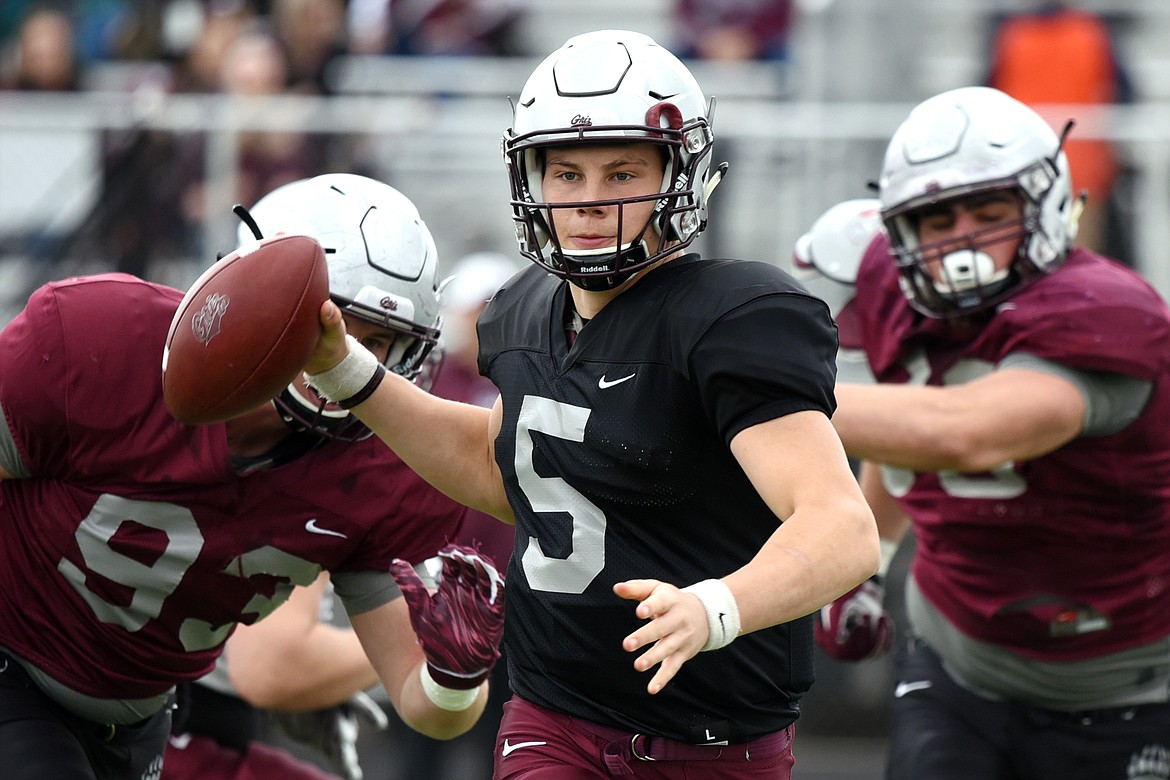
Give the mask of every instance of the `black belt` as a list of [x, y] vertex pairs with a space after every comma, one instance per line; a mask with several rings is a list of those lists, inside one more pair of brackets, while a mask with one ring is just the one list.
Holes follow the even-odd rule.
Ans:
[[784, 750], [790, 742], [790, 732], [786, 729], [747, 742], [724, 745], [693, 745], [665, 738], [636, 734], [629, 739], [629, 751], [632, 758], [642, 761], [676, 761], [715, 760], [723, 757], [764, 758], [770, 757]]
[[609, 771], [614, 775], [637, 774], [630, 765], [630, 761], [710, 761], [722, 759], [761, 760], [776, 755], [789, 747], [791, 743], [791, 727], [746, 742], [727, 744], [691, 744], [663, 737], [631, 733], [589, 723], [586, 728], [608, 741], [603, 750], [603, 757]]

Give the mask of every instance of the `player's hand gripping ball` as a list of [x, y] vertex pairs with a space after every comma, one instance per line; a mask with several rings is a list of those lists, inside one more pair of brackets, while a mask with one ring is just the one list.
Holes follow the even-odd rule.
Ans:
[[186, 424], [204, 424], [224, 421], [262, 405], [280, 393], [301, 371], [320, 337], [319, 309], [330, 293], [325, 253], [316, 239], [300, 234], [284, 234], [245, 244], [207, 269], [188, 290], [173, 318], [164, 349], [162, 364], [163, 398], [173, 417]]

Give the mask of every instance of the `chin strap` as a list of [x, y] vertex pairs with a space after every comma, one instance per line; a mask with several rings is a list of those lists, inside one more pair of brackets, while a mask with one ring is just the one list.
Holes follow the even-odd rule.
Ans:
[[268, 452], [257, 456], [231, 456], [231, 463], [236, 475], [245, 476], [260, 471], [278, 467], [295, 460], [315, 450], [326, 442], [324, 438], [314, 433], [302, 430], [291, 433]]
[[1088, 190], [1082, 190], [1072, 205], [1066, 225], [1066, 229], [1070, 245], [1075, 239], [1079, 231], [1079, 220], [1086, 206], [1086, 202], [1088, 197]]
[[241, 204], [234, 204], [232, 210], [237, 216], [249, 229], [253, 234], [257, 241], [264, 238], [258, 225], [246, 207]]
[[729, 168], [729, 162], [722, 162], [716, 168], [706, 183], [704, 190], [704, 202], [708, 201], [716, 188], [721, 182]]

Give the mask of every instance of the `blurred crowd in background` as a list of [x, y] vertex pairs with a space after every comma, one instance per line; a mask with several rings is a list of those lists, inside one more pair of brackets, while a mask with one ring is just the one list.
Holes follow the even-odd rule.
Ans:
[[[340, 57], [360, 55], [502, 57], [534, 56], [542, 47], [527, 47], [519, 31], [529, 6], [527, 0], [351, 0], [9, 0], [0, 7], [0, 90], [56, 93], [120, 89], [144, 94], [256, 96], [334, 95], [336, 79], [330, 68]], [[88, 213], [67, 233], [34, 228], [0, 236], [0, 255], [31, 257], [48, 269], [77, 254], [137, 275], [148, 275], [155, 260], [207, 256], [230, 248], [201, 246], [201, 227], [206, 219], [206, 160], [209, 142], [206, 133], [162, 132], [136, 128], [104, 131], [100, 144], [100, 191]], [[689, 56], [717, 59], [784, 59], [792, 11], [791, 0], [672, 0], [676, 41], [665, 42]], [[238, 140], [239, 167], [232, 200], [247, 205], [282, 183], [327, 171], [348, 171], [385, 179], [385, 172], [363, 155], [345, 134], [270, 131], [243, 133]], [[15, 198], [10, 189], [0, 188], [0, 198]]]

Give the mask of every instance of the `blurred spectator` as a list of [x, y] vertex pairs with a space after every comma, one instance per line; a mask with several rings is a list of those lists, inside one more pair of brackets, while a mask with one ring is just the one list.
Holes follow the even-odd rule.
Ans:
[[25, 17], [18, 31], [11, 69], [0, 81], [5, 89], [32, 91], [72, 91], [78, 89], [80, 67], [76, 49], [76, 33], [69, 15], [63, 8], [47, 4], [32, 7]]
[[180, 171], [197, 169], [201, 163], [201, 147], [194, 138], [168, 132], [135, 128], [109, 131], [103, 136], [102, 181], [101, 194], [91, 215], [75, 234], [73, 244], [77, 246], [90, 245], [83, 237], [92, 228], [98, 235], [92, 243], [115, 269], [147, 278], [149, 266], [156, 260], [193, 257], [198, 254], [198, 226], [186, 219], [180, 207], [184, 184]]
[[134, 2], [130, 0], [71, 0], [63, 5], [71, 14], [75, 24], [79, 57], [85, 62], [121, 58], [132, 34], [136, 16], [140, 13], [149, 10], [154, 2]]
[[[674, 0], [675, 43], [671, 50], [681, 58], [733, 62], [753, 61], [779, 62], [787, 58], [788, 39], [793, 15], [793, 0]], [[717, 255], [731, 251], [725, 247], [728, 223], [717, 218], [710, 220], [705, 236], [706, 246]], [[740, 152], [740, 141], [724, 135], [720, 141], [721, 156], [733, 170], [737, 170]], [[778, 67], [777, 74], [784, 77]]]
[[[1050, 105], [1105, 105], [1133, 100], [1129, 76], [1119, 61], [1110, 30], [1102, 18], [1062, 0], [1031, 0], [1029, 10], [1007, 15], [993, 26], [989, 71], [985, 82], [1034, 108]], [[1077, 244], [1124, 259], [1126, 253], [1107, 243], [1109, 208], [1118, 169], [1117, 153], [1111, 141], [1086, 138], [1084, 126], [1064, 146], [1070, 164], [1075, 192], [1087, 191], [1089, 197], [1081, 220]], [[1071, 113], [1063, 107], [1058, 115], [1045, 117], [1059, 134]]]
[[346, 53], [346, 8], [343, 0], [274, 0], [272, 7], [272, 19], [276, 35], [284, 47], [288, 62], [288, 76], [289, 88], [292, 92], [311, 94], [328, 94], [326, 72], [329, 65], [336, 56]]
[[166, 55], [166, 43], [164, 39], [164, 16], [171, 5], [177, 5], [173, 0], [148, 0], [144, 2], [109, 2], [105, 0], [91, 0], [87, 5], [104, 7], [102, 11], [82, 20], [82, 32], [85, 37], [82, 42], [82, 55], [90, 59], [142, 60], [162, 60]]
[[[290, 130], [282, 131], [243, 131], [238, 138], [239, 162], [234, 202], [253, 203], [266, 193], [283, 184], [322, 172], [325, 165], [325, 138]], [[263, 26], [248, 26], [224, 48], [220, 70], [220, 93], [240, 99], [237, 109], [258, 116], [272, 111], [272, 106], [264, 99], [286, 93], [289, 68], [285, 51], [273, 34]], [[189, 172], [192, 180], [183, 195], [182, 208], [188, 220], [195, 225], [203, 222], [206, 197], [202, 184], [203, 170]], [[197, 156], [202, 165], [203, 154]]]
[[[202, 247], [200, 241], [206, 214], [207, 193], [205, 188], [207, 139], [204, 135], [148, 131], [136, 128], [108, 136], [103, 195], [99, 208], [103, 244], [118, 269], [140, 276], [149, 276], [149, 265], [155, 261], [175, 258], [204, 257], [224, 247]], [[195, 93], [211, 91], [238, 99], [232, 108], [246, 119], [250, 112], [261, 116], [274, 110], [266, 99], [287, 93], [288, 65], [284, 50], [273, 34], [246, 10], [236, 7], [224, 13], [210, 13], [176, 83]], [[232, 202], [251, 203], [282, 184], [321, 172], [325, 166], [327, 138], [291, 130], [241, 132], [237, 138], [239, 162]]]
[[516, 35], [518, 23], [525, 7], [520, 0], [352, 0], [349, 7], [349, 24], [352, 50], [358, 53], [408, 55], [451, 55], [504, 56], [522, 54]]
[[[442, 294], [443, 318], [441, 342], [443, 360], [431, 388], [433, 395], [490, 407], [499, 394], [492, 382], [479, 374], [477, 365], [478, 347], [476, 322], [490, 297], [520, 268], [519, 264], [504, 254], [493, 252], [476, 252], [463, 257], [455, 266]], [[394, 743], [392, 753], [399, 766], [397, 777], [436, 780], [488, 780], [492, 775], [496, 736], [503, 711], [503, 703], [511, 697], [505, 657], [492, 671], [490, 699], [483, 715], [470, 732], [448, 743], [434, 740], [405, 727], [388, 732]], [[457, 543], [476, 546], [504, 573], [508, 564], [514, 541], [514, 528], [486, 514], [468, 509], [456, 539]]]
[[233, 4], [226, 8], [213, 7], [206, 12], [195, 39], [177, 66], [176, 87], [180, 92], [207, 93], [219, 92], [221, 86], [221, 68], [227, 49], [254, 20], [254, 14], [241, 4]]
[[681, 57], [716, 60], [778, 60], [787, 58], [788, 36], [792, 18], [792, 0], [675, 0], [675, 7], [678, 41], [675, 50]]
[[6, 43], [16, 38], [19, 30], [23, 23], [30, 9], [44, 4], [44, 0], [5, 0], [0, 3], [0, 42]]
[[[158, 260], [199, 257], [204, 254], [200, 245], [202, 205], [205, 141], [198, 135], [132, 127], [108, 132], [103, 137], [102, 194], [78, 236], [92, 230], [97, 234], [94, 244], [116, 269], [149, 279], [151, 264]], [[221, 91], [221, 73], [229, 46], [255, 18], [241, 3], [211, 3], [199, 9], [198, 33], [183, 57], [175, 64], [172, 88], [178, 92], [212, 93]]]

